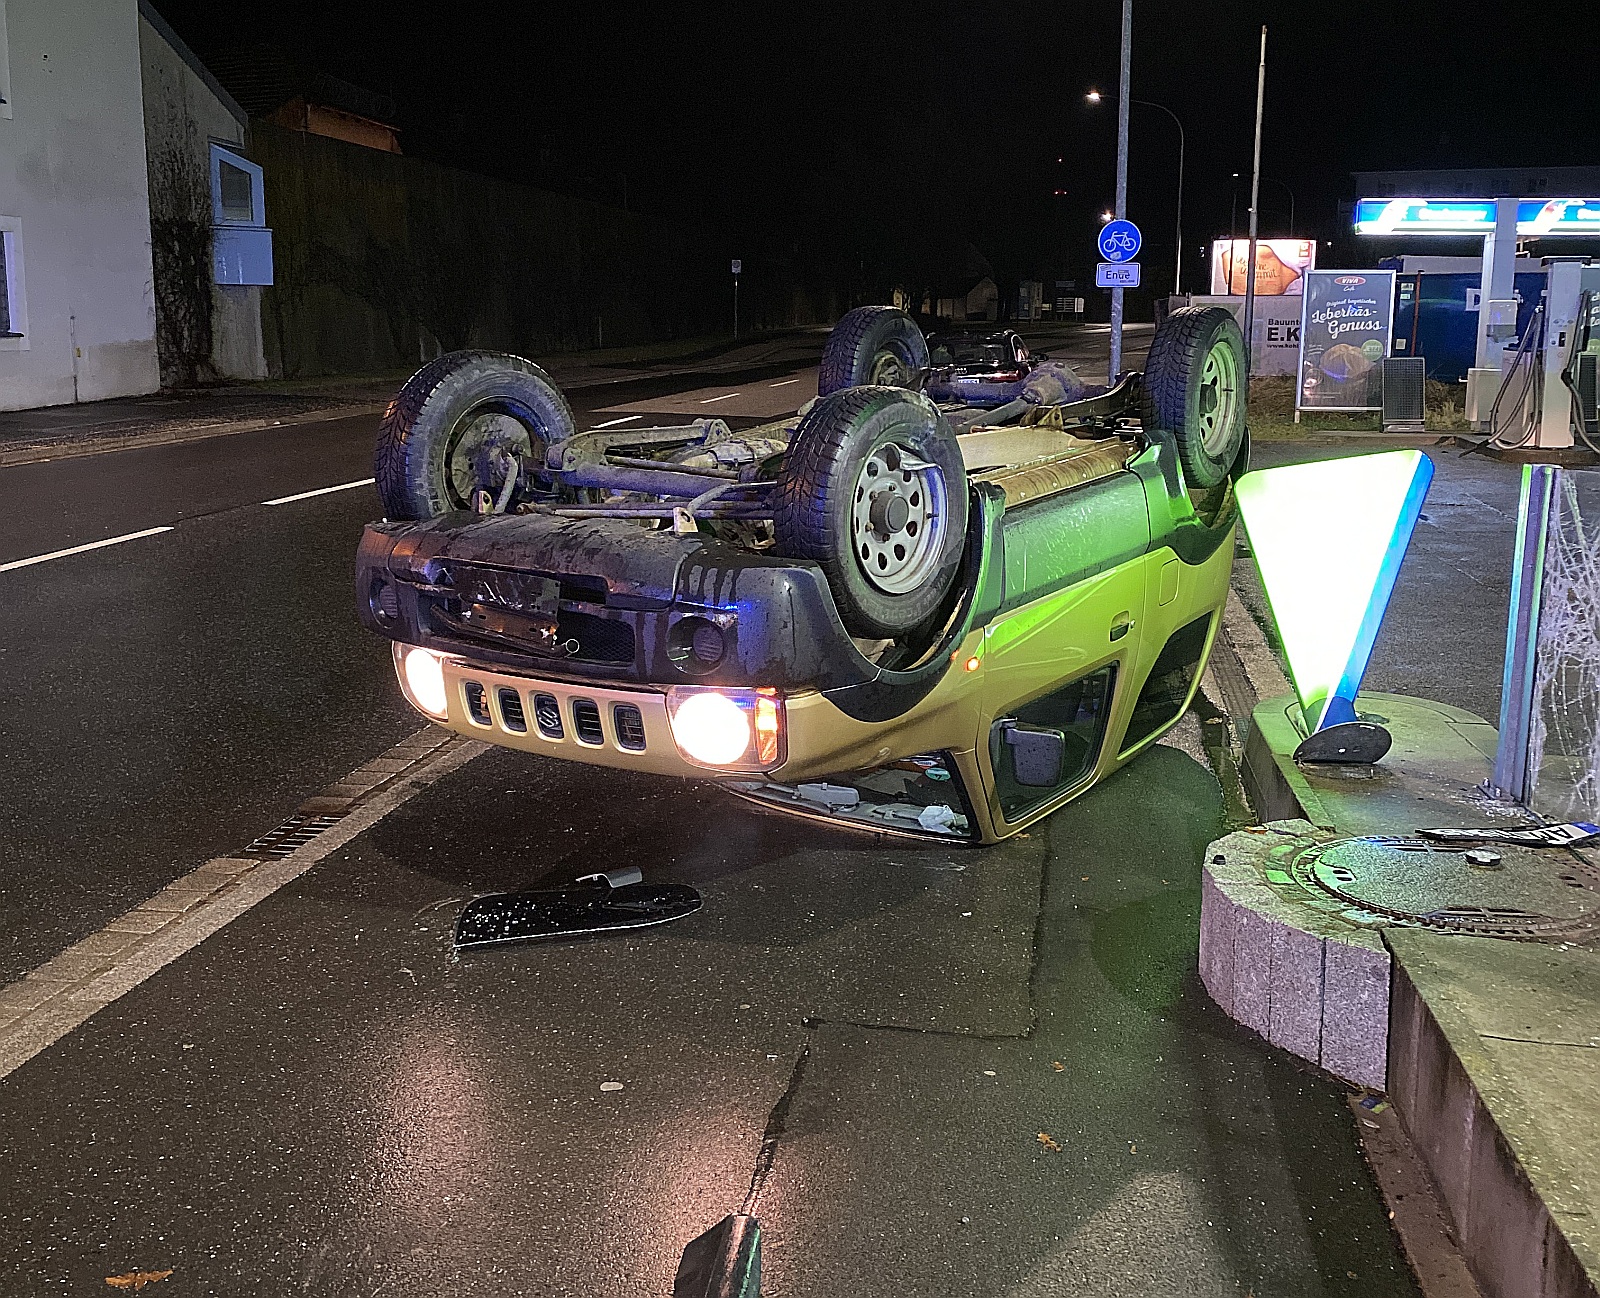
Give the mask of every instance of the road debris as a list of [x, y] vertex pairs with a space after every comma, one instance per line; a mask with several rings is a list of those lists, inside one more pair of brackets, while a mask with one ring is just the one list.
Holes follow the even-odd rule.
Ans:
[[173, 1274], [173, 1269], [169, 1268], [158, 1271], [137, 1271], [105, 1277], [105, 1281], [108, 1286], [121, 1289], [142, 1290], [146, 1285], [164, 1280]]
[[624, 1089], [624, 1084], [619, 1081], [609, 1080], [600, 1083], [599, 1090], [602, 1092], [617, 1092]]
[[1053, 1071], [1060, 1073], [1065, 1071], [1065, 1066], [1061, 1061], [1057, 1060], [1052, 1062], [1052, 1067]]
[[1040, 1131], [1037, 1135], [1038, 1142], [1047, 1150], [1051, 1152], [1061, 1152], [1062, 1147], [1057, 1141], [1046, 1132]]

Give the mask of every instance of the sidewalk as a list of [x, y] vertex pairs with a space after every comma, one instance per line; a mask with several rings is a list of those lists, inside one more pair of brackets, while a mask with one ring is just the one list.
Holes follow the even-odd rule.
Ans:
[[[1294, 761], [1293, 701], [1270, 640], [1270, 621], [1254, 567], [1242, 558], [1211, 675], [1242, 741], [1242, 779], [1266, 825], [1232, 834], [1208, 846], [1200, 957], [1201, 979], [1222, 1009], [1272, 1043], [1358, 1085], [1388, 1094], [1360, 1116], [1375, 1129], [1378, 1109], [1397, 1114], [1439, 1197], [1438, 1215], [1472, 1275], [1430, 1288], [1417, 1237], [1428, 1231], [1396, 1200], [1396, 1227], [1429, 1294], [1483, 1293], [1484, 1298], [1593, 1298], [1600, 1265], [1600, 862], [1590, 850], [1495, 848], [1495, 861], [1475, 869], [1463, 854], [1410, 841], [1419, 826], [1523, 824], [1527, 816], [1476, 791], [1491, 769], [1497, 717], [1519, 468], [1430, 446], [1437, 474], [1389, 609], [1358, 706], [1385, 717], [1396, 742], [1389, 756], [1371, 768], [1299, 767]], [[1358, 442], [1309, 441], [1263, 445], [1257, 466], [1385, 449], [1378, 438]]]
[[[0, 413], [0, 467], [136, 445], [160, 445], [304, 421], [379, 413], [412, 371], [384, 375], [265, 381]], [[561, 353], [536, 359], [566, 393], [693, 375], [716, 375], [810, 359], [819, 354], [826, 330], [796, 330], [759, 336], [753, 340], [701, 339], [591, 352]]]

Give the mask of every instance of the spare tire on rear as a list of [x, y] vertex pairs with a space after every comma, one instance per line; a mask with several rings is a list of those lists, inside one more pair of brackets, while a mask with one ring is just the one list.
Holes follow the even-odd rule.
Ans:
[[380, 424], [375, 457], [376, 483], [387, 518], [409, 521], [474, 508], [478, 494], [487, 491], [494, 506], [508, 510], [538, 487], [548, 450], [573, 435], [574, 421], [567, 402], [541, 368], [520, 356], [481, 351], [461, 351], [440, 356], [417, 371], [388, 405]]
[[930, 400], [918, 394], [888, 387], [856, 387], [819, 398], [799, 424], [779, 472], [774, 515], [778, 554], [813, 561], [822, 566], [845, 627], [857, 637], [897, 639], [920, 629], [942, 612], [964, 559], [969, 489], [957, 435]]
[[930, 364], [926, 340], [919, 327], [903, 309], [882, 305], [858, 307], [844, 315], [834, 327], [825, 346], [818, 382], [819, 397], [857, 386], [910, 387]]
[[1231, 312], [1220, 306], [1189, 306], [1170, 312], [1155, 332], [1143, 376], [1140, 416], [1145, 427], [1169, 431], [1175, 438], [1187, 485], [1200, 489], [1210, 488], [1224, 480], [1238, 457], [1245, 438], [1248, 373], [1243, 335]]

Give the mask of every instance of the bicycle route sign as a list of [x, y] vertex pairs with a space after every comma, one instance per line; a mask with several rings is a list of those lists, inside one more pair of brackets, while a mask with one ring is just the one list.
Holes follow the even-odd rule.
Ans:
[[1119, 263], [1133, 261], [1142, 245], [1142, 236], [1137, 226], [1130, 221], [1118, 219], [1109, 222], [1101, 229], [1098, 239], [1098, 248], [1103, 258], [1108, 262]]

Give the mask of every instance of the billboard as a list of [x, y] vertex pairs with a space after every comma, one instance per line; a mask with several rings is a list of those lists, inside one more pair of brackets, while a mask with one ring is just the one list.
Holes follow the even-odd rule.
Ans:
[[[1301, 323], [1301, 296], [1294, 295], [1258, 299], [1255, 306], [1251, 344], [1250, 371], [1253, 377], [1268, 376], [1294, 377], [1297, 372]], [[1231, 311], [1242, 330], [1244, 305], [1243, 299], [1235, 295], [1197, 296], [1190, 299], [1192, 305], [1219, 305]]]
[[1392, 332], [1395, 271], [1310, 270], [1304, 277], [1297, 408], [1354, 411], [1382, 409], [1382, 361], [1389, 353]]
[[[1315, 266], [1316, 240], [1274, 239], [1258, 239], [1257, 244], [1256, 295], [1261, 296], [1300, 295], [1303, 275]], [[1216, 239], [1211, 246], [1211, 295], [1241, 296], [1247, 292], [1249, 239]]]

